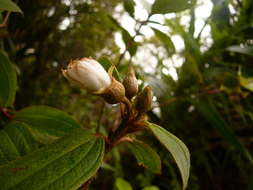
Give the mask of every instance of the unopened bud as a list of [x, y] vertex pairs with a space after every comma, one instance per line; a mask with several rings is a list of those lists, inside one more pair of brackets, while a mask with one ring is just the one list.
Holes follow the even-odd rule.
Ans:
[[135, 99], [134, 104], [135, 109], [140, 113], [143, 114], [149, 111], [150, 110], [151, 110], [153, 94], [151, 87], [148, 86], [144, 88], [143, 91], [138, 94]]
[[112, 76], [112, 84], [107, 88], [101, 92], [98, 93], [103, 97], [105, 101], [111, 104], [115, 104], [124, 101], [125, 95], [125, 89], [123, 85], [115, 79]]
[[137, 81], [133, 67], [130, 65], [128, 68], [128, 72], [126, 77], [124, 79], [123, 84], [125, 88], [126, 92], [126, 97], [130, 99], [135, 96], [138, 92], [138, 81]]
[[87, 90], [88, 91], [94, 93], [92, 92], [100, 91], [110, 86], [112, 81], [109, 75], [100, 64], [95, 60], [91, 58], [81, 58], [83, 59], [78, 59], [70, 62], [66, 69], [62, 71], [63, 75], [70, 81], [80, 87]]
[[72, 61], [71, 61], [67, 68], [68, 69], [62, 70], [63, 74], [68, 80], [82, 88], [87, 90], [92, 93], [96, 95], [102, 96], [108, 103], [113, 104], [118, 103], [124, 101], [125, 95], [125, 89], [123, 85], [112, 77], [112, 75], [107, 73], [101, 65], [95, 60], [91, 58], [84, 58]]

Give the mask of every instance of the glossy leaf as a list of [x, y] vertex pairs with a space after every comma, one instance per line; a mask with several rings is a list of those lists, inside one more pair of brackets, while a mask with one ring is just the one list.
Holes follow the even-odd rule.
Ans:
[[0, 152], [2, 152], [2, 159], [0, 159], [0, 165], [8, 161], [10, 161], [14, 160], [18, 157], [23, 156], [37, 149], [38, 145], [33, 138], [28, 130], [26, 125], [24, 123], [18, 122], [12, 122], [7, 125], [1, 130], [0, 131], [1, 140], [0, 147]]
[[1, 190], [12, 190], [16, 189], [23, 190], [38, 190], [38, 186], [41, 189], [54, 190], [58, 189], [65, 190], [78, 189], [82, 184], [95, 174], [97, 170], [101, 165], [104, 153], [104, 141], [101, 139], [94, 136], [82, 129], [76, 129], [74, 132], [56, 141], [52, 144], [45, 146], [37, 151], [34, 152], [0, 167], [0, 178]]
[[155, 14], [163, 14], [175, 12], [179, 12], [184, 10], [190, 7], [190, 5], [189, 0], [160, 0], [156, 0], [153, 5], [152, 8], [152, 13]]
[[183, 185], [183, 189], [186, 189], [188, 182], [190, 171], [190, 154], [188, 149], [184, 143], [182, 141], [172, 134], [165, 129], [161, 127], [158, 125], [151, 123], [149, 123], [149, 127], [156, 137], [165, 147], [172, 155], [180, 171], [182, 179]]
[[62, 136], [72, 131], [73, 129], [80, 128], [80, 126], [74, 119], [64, 112], [51, 107], [43, 106], [32, 106], [21, 110], [15, 114], [14, 119], [16, 121], [18, 121], [26, 123], [29, 127], [29, 128], [36, 139], [37, 140], [42, 143], [49, 143]]
[[5, 107], [11, 106], [13, 103], [15, 99], [16, 88], [17, 82], [16, 74], [14, 69], [10, 61], [3, 51], [0, 51], [0, 106]]
[[21, 9], [14, 3], [10, 0], [1, 0], [0, 5], [0, 10], [4, 10], [14, 12], [18, 12], [22, 13]]
[[155, 173], [161, 173], [161, 161], [159, 155], [149, 146], [140, 141], [135, 141], [131, 142], [127, 142], [129, 148], [136, 158], [139, 165], [141, 165]]
[[228, 51], [238, 53], [245, 54], [251, 56], [253, 56], [253, 46], [249, 46], [243, 47], [235, 45], [236, 46], [231, 46], [227, 48]]
[[206, 99], [199, 99], [201, 100], [197, 103], [195, 103], [196, 107], [199, 111], [206, 119], [222, 136], [232, 145], [237, 148], [242, 152], [244, 153], [251, 163], [253, 163], [253, 161], [252, 157], [245, 147], [243, 146], [239, 140], [235, 135], [227, 123], [222, 117], [214, 105], [210, 100]]
[[133, 189], [130, 183], [129, 183], [125, 180], [121, 178], [117, 178], [115, 183], [117, 190], [133, 190]]

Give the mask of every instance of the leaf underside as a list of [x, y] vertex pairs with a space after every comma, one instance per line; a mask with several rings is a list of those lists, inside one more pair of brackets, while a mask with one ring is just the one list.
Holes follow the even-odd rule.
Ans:
[[165, 129], [161, 127], [158, 125], [151, 123], [149, 123], [149, 127], [157, 138], [165, 147], [172, 155], [180, 171], [182, 179], [183, 185], [183, 189], [186, 189], [188, 182], [190, 171], [190, 154], [188, 149], [184, 143], [182, 141], [172, 134]]

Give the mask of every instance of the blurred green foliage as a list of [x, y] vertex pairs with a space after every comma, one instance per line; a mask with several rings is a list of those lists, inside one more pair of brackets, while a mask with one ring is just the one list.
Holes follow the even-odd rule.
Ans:
[[[87, 56], [91, 56], [108, 65], [110, 61], [118, 66], [119, 73], [125, 72], [128, 64], [132, 61], [139, 77], [152, 86], [156, 97], [154, 108], [148, 115], [151, 121], [162, 126], [183, 140], [190, 150], [191, 154], [191, 169], [189, 185], [188, 189], [253, 189], [253, 162], [252, 158], [253, 142], [253, 50], [253, 0], [212, 0], [213, 5], [210, 17], [206, 19], [202, 30], [198, 33], [195, 26], [196, 20], [195, 10], [201, 2], [196, 0], [186, 1], [180, 0], [178, 5], [174, 1], [156, 0], [153, 9], [148, 10], [148, 5], [147, 1], [141, 1], [150, 13], [146, 21], [140, 21], [135, 18], [135, 1], [100, 0], [88, 1], [75, 0], [71, 1], [65, 0], [60, 1], [48, 0], [39, 1], [23, 0], [17, 3], [24, 14], [11, 13], [8, 19], [7, 25], [0, 28], [0, 44], [14, 64], [18, 80], [18, 86], [15, 103], [11, 110], [17, 110], [32, 105], [48, 105], [64, 110], [72, 115], [85, 127], [95, 131], [96, 125], [101, 125], [101, 132], [106, 134], [106, 129], [114, 125], [113, 120], [117, 118], [117, 107], [105, 106], [99, 98], [91, 96], [84, 91], [69, 86], [62, 77], [61, 70], [71, 59]], [[122, 189], [123, 184], [127, 184], [124, 189], [180, 189], [180, 175], [172, 158], [158, 143], [149, 132], [137, 137], [146, 140], [157, 152], [163, 164], [163, 171], [160, 176], [138, 166], [134, 156], [127, 152], [126, 146], [117, 147], [110, 153], [97, 178], [91, 185], [91, 189]], [[148, 48], [148, 45], [153, 45], [150, 56], [154, 57], [157, 63], [152, 72], [145, 72], [145, 68], [150, 66], [144, 62], [140, 63], [136, 57], [143, 48]], [[114, 18], [116, 14], [127, 14], [136, 20], [136, 35], [132, 35]], [[115, 43], [114, 33], [121, 33], [126, 49], [123, 54]], [[153, 31], [155, 35], [151, 38], [147, 38], [142, 34], [140, 28], [147, 24]], [[184, 48], [178, 51], [176, 42], [171, 39], [172, 35], [178, 35], [183, 40]], [[164, 23], [160, 23], [152, 20], [153, 14], [162, 14]], [[166, 71], [172, 68], [176, 69], [177, 79], [173, 79]], [[180, 57], [183, 62], [182, 66], [175, 66], [176, 60], [172, 57]], [[202, 36], [204, 28], [210, 28], [209, 37]], [[181, 21], [187, 15], [189, 19], [188, 25], [183, 25]], [[163, 14], [172, 12], [176, 14], [170, 19]], [[168, 32], [161, 31], [155, 25], [166, 27]], [[169, 67], [164, 60], [170, 60], [174, 65]], [[1, 12], [4, 21], [9, 12]], [[1, 113], [1, 126], [5, 121], [5, 116]], [[142, 41], [135, 40], [142, 36]], [[169, 5], [173, 5], [168, 8], [162, 5]]]

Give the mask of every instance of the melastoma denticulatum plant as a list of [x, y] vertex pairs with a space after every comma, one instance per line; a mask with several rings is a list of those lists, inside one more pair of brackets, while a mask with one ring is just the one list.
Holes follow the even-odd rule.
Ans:
[[[90, 93], [103, 98], [108, 104], [119, 104], [120, 108], [119, 110], [121, 117], [118, 126], [110, 128], [106, 137], [101, 134], [94, 134], [97, 136], [103, 137], [105, 144], [105, 152], [106, 154], [112, 150], [118, 144], [122, 143], [127, 145], [135, 156], [139, 164], [156, 173], [160, 173], [161, 167], [161, 161], [158, 154], [149, 146], [136, 138], [135, 133], [147, 129], [152, 131], [155, 136], [165, 147], [172, 155], [180, 171], [184, 190], [187, 186], [190, 167], [190, 155], [187, 148], [183, 142], [163, 128], [153, 123], [148, 122], [147, 112], [152, 109], [152, 104], [153, 94], [152, 90], [148, 85], [139, 92], [138, 83], [133, 66], [129, 65], [128, 71], [122, 83], [114, 78], [113, 75], [114, 66], [111, 67], [107, 73], [100, 63], [91, 58], [83, 58], [81, 59], [73, 60], [68, 65], [66, 69], [62, 70], [64, 76], [71, 82], [77, 86], [86, 90]], [[93, 178], [91, 178], [82, 185], [88, 187]]]

